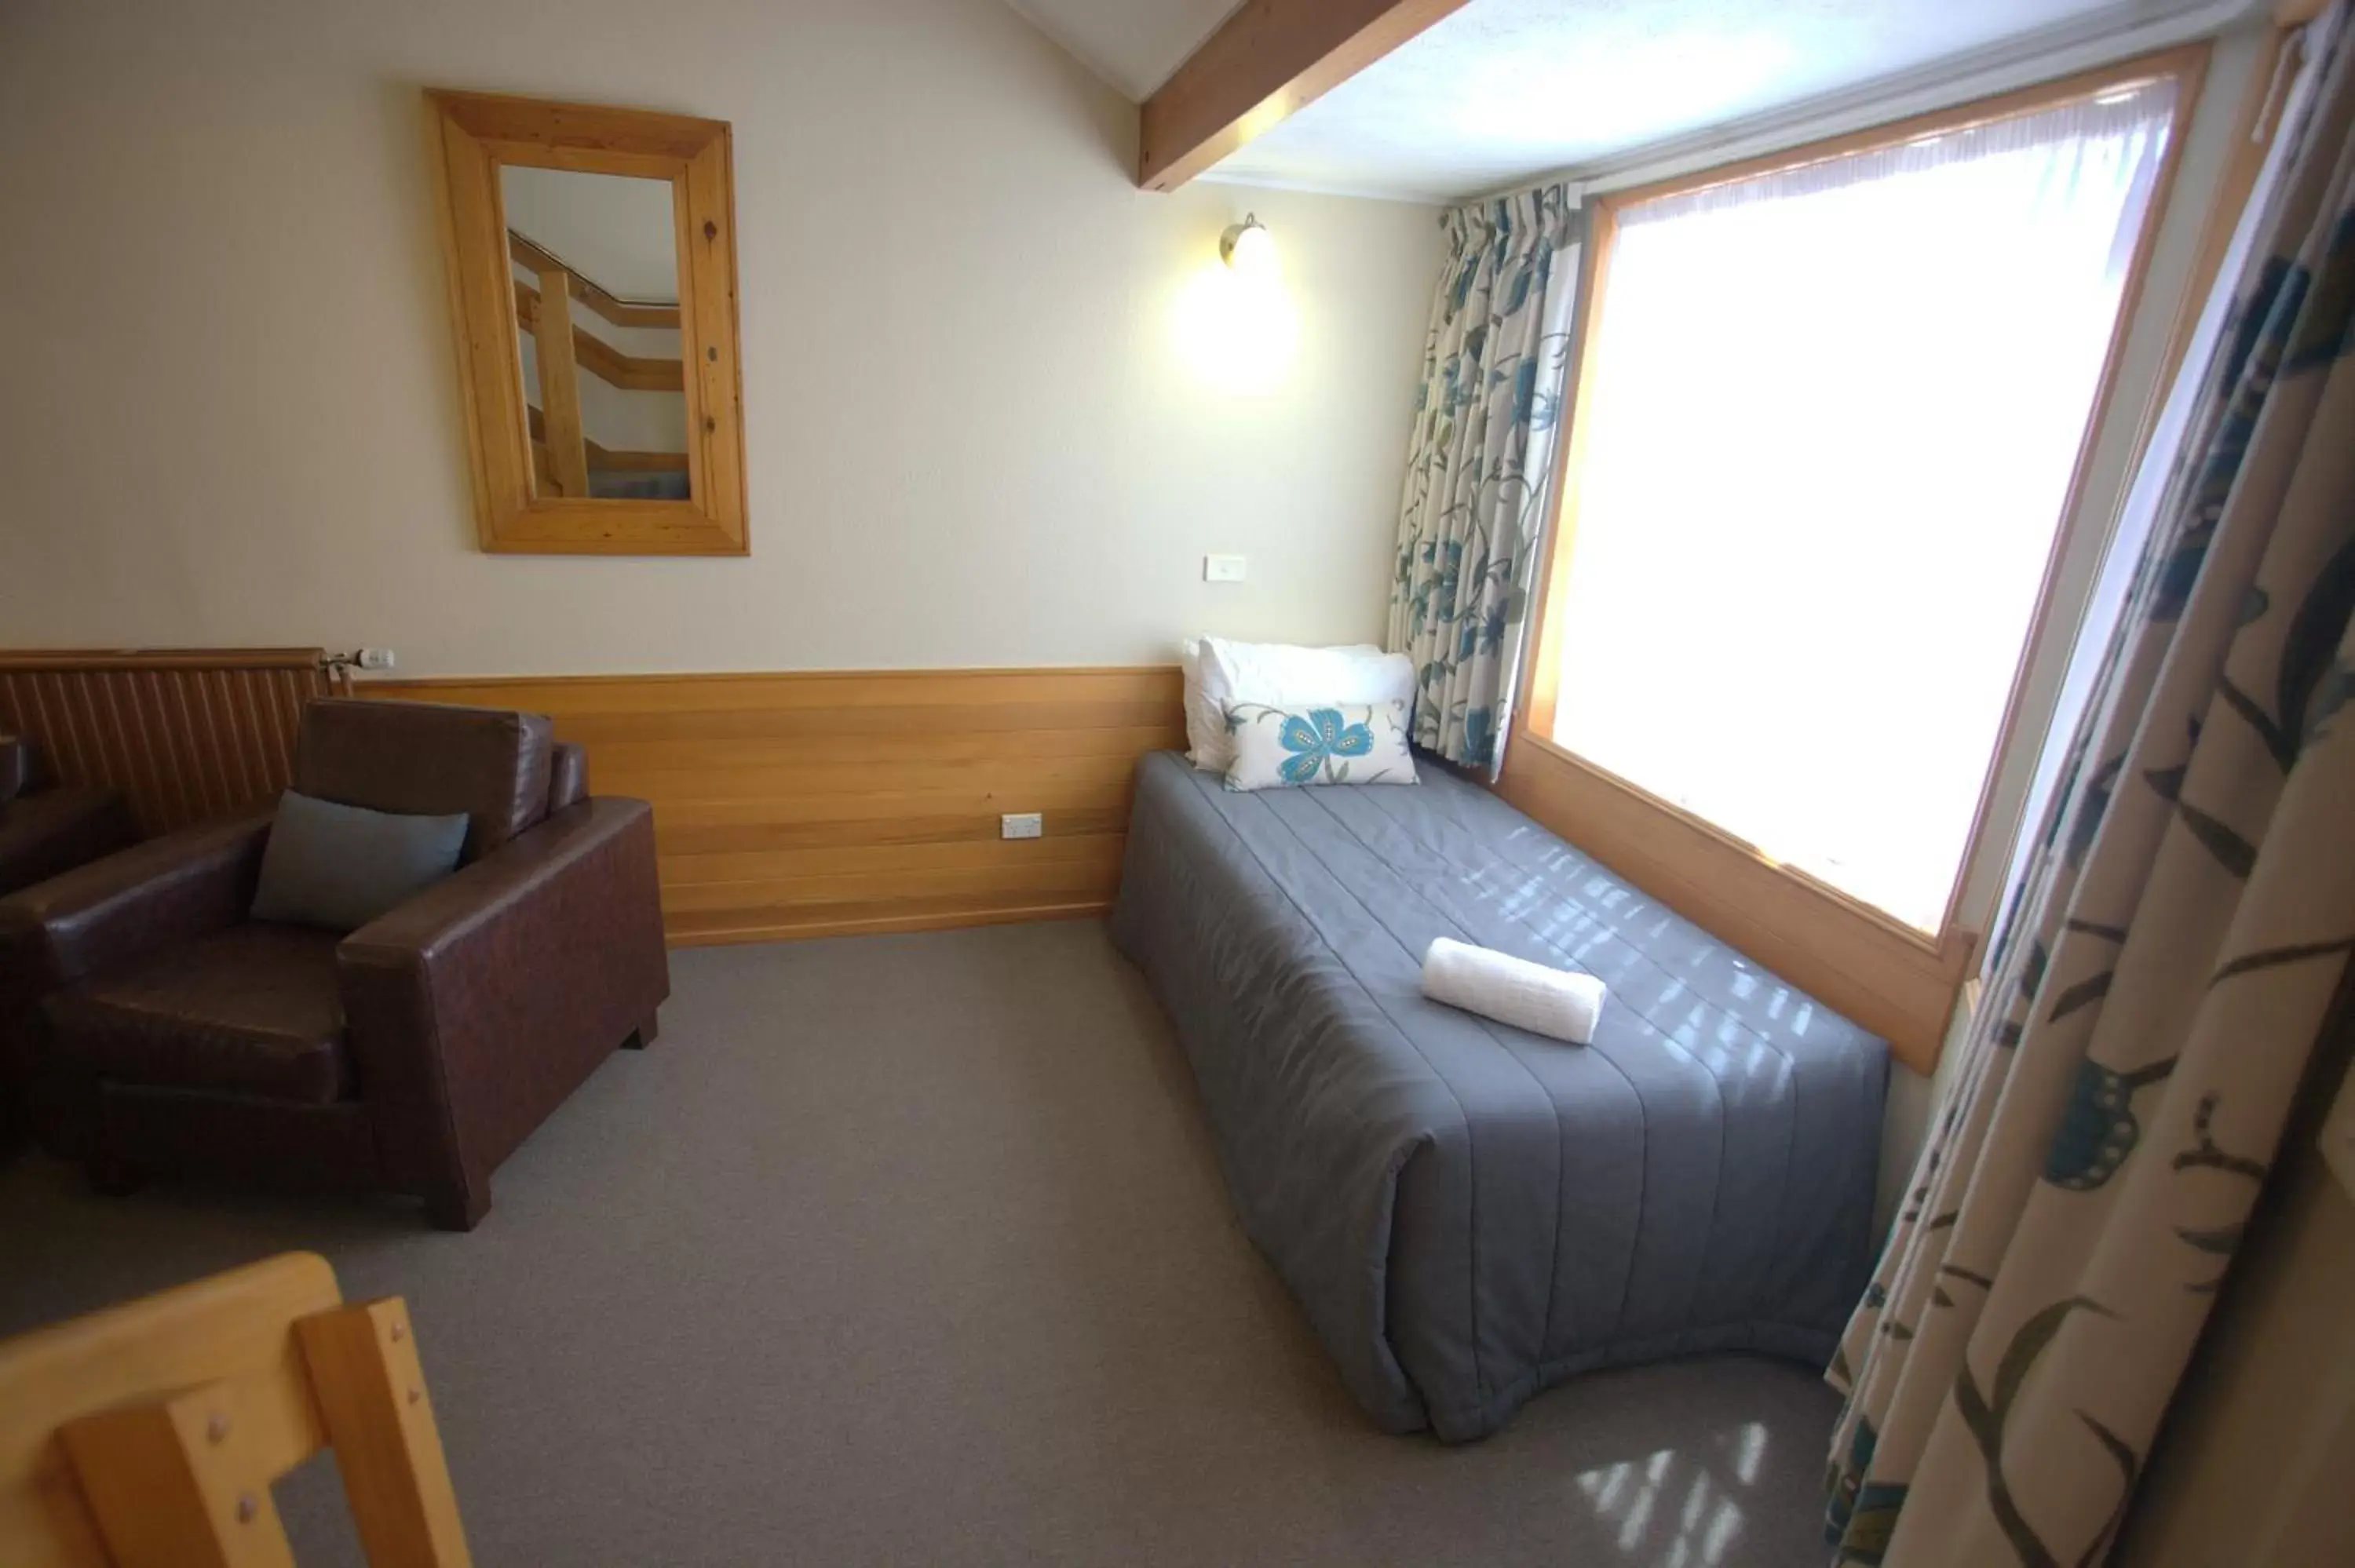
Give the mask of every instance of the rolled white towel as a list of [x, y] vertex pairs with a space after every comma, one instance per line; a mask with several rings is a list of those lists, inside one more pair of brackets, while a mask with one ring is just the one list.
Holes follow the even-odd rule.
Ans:
[[1422, 991], [1431, 999], [1536, 1033], [1581, 1045], [1590, 1043], [1606, 992], [1605, 984], [1596, 977], [1553, 969], [1494, 950], [1440, 938], [1429, 945], [1422, 969]]

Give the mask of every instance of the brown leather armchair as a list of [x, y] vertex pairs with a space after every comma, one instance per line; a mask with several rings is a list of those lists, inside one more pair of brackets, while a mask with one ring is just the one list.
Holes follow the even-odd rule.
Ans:
[[[123, 799], [112, 790], [56, 785], [44, 786], [40, 755], [29, 739], [0, 734], [0, 895], [10, 894], [130, 844], [137, 835]], [[5, 1027], [0, 1027], [0, 1158], [15, 1150], [28, 1128], [29, 1068], [8, 1045]]]
[[52, 785], [44, 789], [39, 754], [31, 740], [0, 734], [0, 896], [125, 846], [137, 836], [122, 798], [111, 790]]
[[333, 698], [305, 707], [292, 783], [302, 793], [374, 810], [470, 816], [458, 871], [350, 935], [247, 918], [272, 819], [267, 810], [151, 841], [0, 902], [0, 996], [14, 994], [40, 1067], [39, 1131], [52, 1151], [82, 1163], [101, 1190], [123, 1190], [152, 1174], [203, 1173], [417, 1194], [436, 1225], [469, 1230], [489, 1208], [491, 1173], [617, 1045], [645, 1045], [668, 988], [650, 807], [638, 800], [590, 798], [580, 748], [553, 744], [546, 717], [485, 709]]

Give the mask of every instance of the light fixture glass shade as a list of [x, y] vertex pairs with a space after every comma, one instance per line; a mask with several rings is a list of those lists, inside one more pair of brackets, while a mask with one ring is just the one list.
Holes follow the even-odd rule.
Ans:
[[1273, 277], [1278, 270], [1279, 260], [1273, 235], [1253, 215], [1248, 215], [1241, 223], [1230, 227], [1220, 237], [1220, 257], [1232, 270], [1246, 277], [1262, 278]]

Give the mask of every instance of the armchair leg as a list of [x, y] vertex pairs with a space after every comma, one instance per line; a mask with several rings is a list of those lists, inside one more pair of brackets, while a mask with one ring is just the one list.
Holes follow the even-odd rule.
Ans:
[[643, 1050], [658, 1037], [658, 1019], [651, 1015], [623, 1041], [623, 1049]]
[[425, 1197], [424, 1205], [427, 1220], [437, 1229], [456, 1232], [467, 1232], [475, 1228], [491, 1206], [487, 1187], [455, 1184], [430, 1192]]

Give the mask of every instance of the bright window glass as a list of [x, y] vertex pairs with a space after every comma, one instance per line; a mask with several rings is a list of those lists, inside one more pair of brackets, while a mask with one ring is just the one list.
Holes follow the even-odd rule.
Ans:
[[1958, 874], [2169, 132], [2174, 84], [2161, 80], [2086, 101], [1623, 207], [1597, 309], [1561, 614], [1554, 740], [1592, 762], [1918, 929], [1938, 931]]

